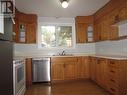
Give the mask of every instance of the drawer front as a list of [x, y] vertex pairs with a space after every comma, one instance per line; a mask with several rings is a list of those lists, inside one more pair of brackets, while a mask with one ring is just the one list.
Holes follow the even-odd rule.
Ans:
[[56, 62], [77, 62], [77, 60], [78, 62], [77, 57], [52, 57], [51, 59], [51, 63]]
[[[116, 79], [110, 76], [109, 76], [108, 80], [108, 84], [114, 85], [112, 86], [119, 88], [120, 86], [120, 84], [119, 79]], [[111, 85], [109, 85], [109, 86], [110, 86]]]
[[108, 83], [108, 90], [111, 94], [112, 95], [119, 95], [119, 88], [118, 88], [113, 85], [114, 84]]
[[115, 60], [110, 60], [108, 64], [109, 67], [114, 67], [119, 68], [120, 66], [119, 61]]
[[110, 67], [109, 66], [108, 71], [109, 74], [119, 76], [119, 74], [120, 70], [116, 68]]

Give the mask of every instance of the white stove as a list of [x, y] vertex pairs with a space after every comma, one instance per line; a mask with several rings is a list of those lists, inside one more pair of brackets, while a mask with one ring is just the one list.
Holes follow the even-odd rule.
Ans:
[[13, 63], [13, 83], [14, 87], [13, 85], [14, 89], [14, 95], [24, 95], [26, 89], [25, 78], [25, 60], [14, 60]]

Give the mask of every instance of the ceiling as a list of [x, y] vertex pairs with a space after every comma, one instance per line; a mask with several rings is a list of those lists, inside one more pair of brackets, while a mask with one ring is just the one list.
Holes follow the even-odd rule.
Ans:
[[108, 2], [111, 0], [69, 0], [69, 4], [68, 8], [65, 9], [61, 7], [60, 0], [15, 0], [17, 9], [22, 12], [31, 13], [37, 14], [40, 17], [65, 17], [65, 18], [67, 17], [72, 18], [70, 17], [82, 16], [86, 16], [91, 15], [101, 8], [102, 7]]

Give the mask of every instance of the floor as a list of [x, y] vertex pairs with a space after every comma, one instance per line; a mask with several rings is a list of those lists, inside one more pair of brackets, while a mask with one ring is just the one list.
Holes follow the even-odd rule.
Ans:
[[53, 86], [48, 86], [50, 85], [39, 83], [41, 84], [35, 84], [27, 90], [26, 94], [24, 95], [109, 95], [105, 90], [101, 88], [97, 85], [94, 83], [90, 81], [86, 81], [88, 80], [84, 81], [75, 81], [63, 83], [56, 83], [51, 85]]

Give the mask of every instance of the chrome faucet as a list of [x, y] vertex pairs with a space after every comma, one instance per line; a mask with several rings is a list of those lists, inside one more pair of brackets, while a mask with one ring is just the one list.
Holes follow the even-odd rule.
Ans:
[[61, 54], [61, 55], [65, 55], [65, 50], [63, 50]]

